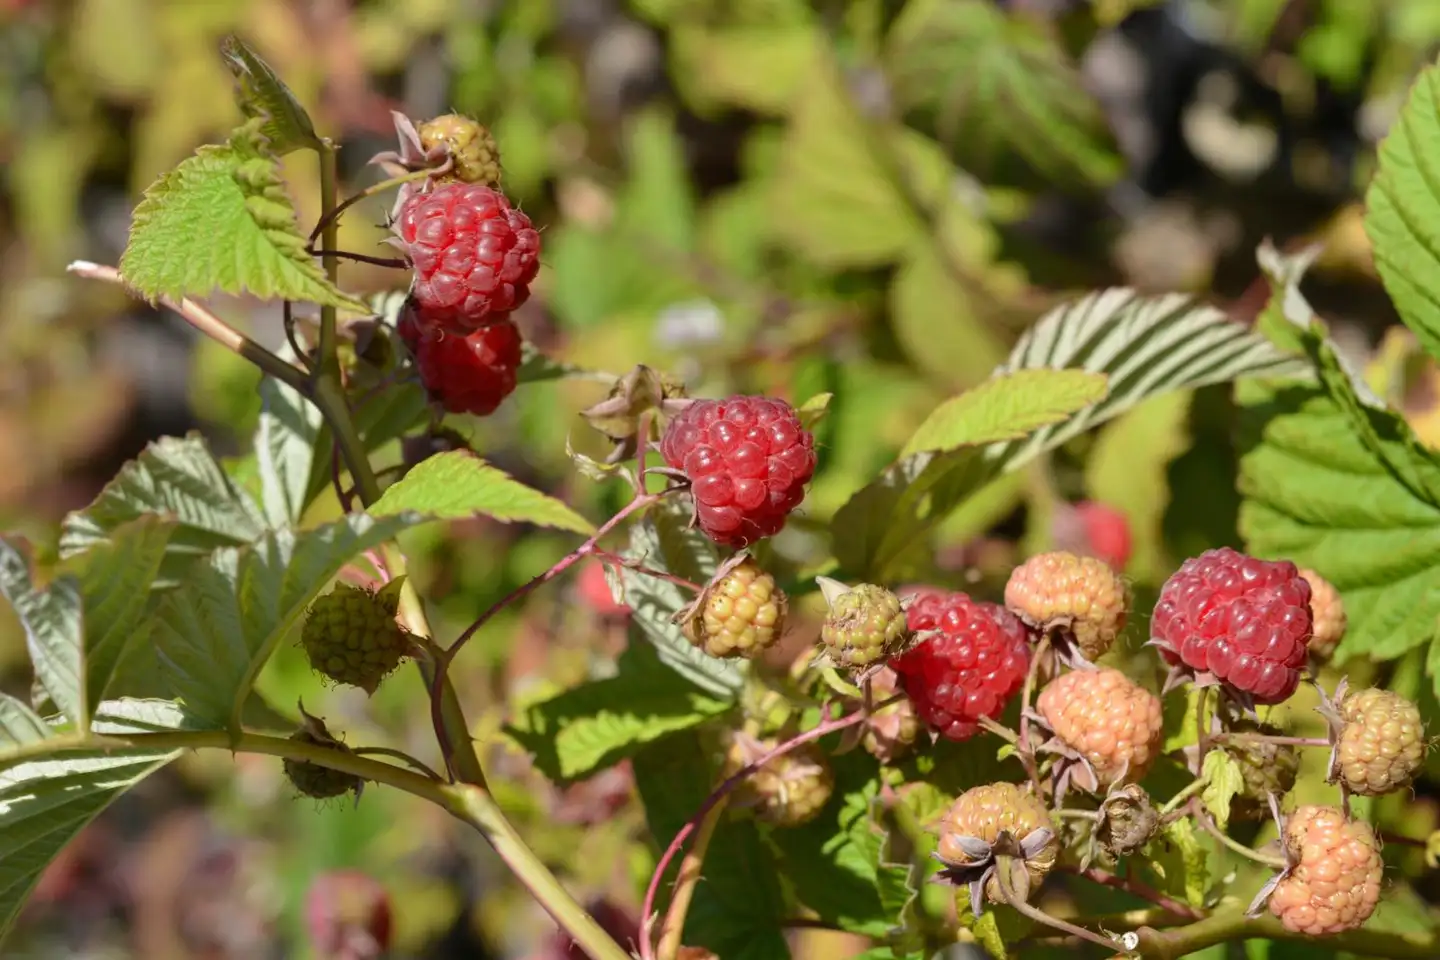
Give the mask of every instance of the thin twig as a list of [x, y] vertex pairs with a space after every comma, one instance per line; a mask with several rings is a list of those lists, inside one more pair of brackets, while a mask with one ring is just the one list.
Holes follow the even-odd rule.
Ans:
[[1119, 950], [1119, 944], [1113, 938], [1105, 937], [1068, 922], [1052, 916], [1031, 905], [1010, 886], [1004, 863], [992, 873], [1003, 897], [1016, 911], [1036, 922], [1081, 938], [1111, 951]]
[[1157, 811], [1159, 815], [1164, 816], [1175, 810], [1192, 797], [1203, 790], [1208, 784], [1208, 779], [1202, 777], [1194, 780], [1169, 800]]
[[726, 806], [726, 800], [722, 799], [709, 813], [701, 824], [694, 843], [681, 862], [670, 904], [660, 930], [658, 950], [658, 960], [675, 960], [681, 941], [686, 917], [696, 887], [700, 878], [704, 860], [709, 844]]
[[1192, 815], [1201, 826], [1225, 847], [1238, 855], [1263, 865], [1282, 871], [1287, 865], [1284, 859], [1265, 854], [1247, 847], [1231, 838], [1215, 824], [1198, 800], [1192, 798], [1189, 805]]
[[317, 222], [308, 240], [311, 255], [315, 255], [314, 245], [324, 231], [340, 217], [350, 207], [363, 200], [406, 183], [444, 172], [444, 167], [423, 169], [379, 182], [347, 198], [336, 205]]
[[664, 571], [657, 570], [605, 550], [595, 548], [590, 552], [593, 557], [615, 565], [622, 566], [637, 573], [674, 584], [695, 593], [701, 592], [704, 587], [689, 580]]
[[444, 778], [427, 765], [418, 759], [400, 750], [381, 746], [353, 748], [350, 752], [360, 755], [381, 755], [400, 760], [438, 782], [444, 782]]
[[1197, 920], [1203, 917], [1204, 913], [1153, 888], [1139, 881], [1098, 868], [1091, 867], [1083, 870], [1076, 868], [1062, 868], [1069, 872], [1098, 884], [1123, 891], [1150, 902], [1176, 916], [1192, 920]]
[[381, 258], [349, 251], [334, 249], [320, 249], [311, 251], [314, 255], [329, 258], [339, 258], [372, 265], [396, 269], [408, 268], [411, 264], [403, 258]]
[[1036, 795], [1043, 796], [1043, 790], [1030, 736], [1029, 716], [1031, 701], [1043, 658], [1049, 649], [1049, 638], [1047, 634], [1041, 638], [1036, 647], [1026, 677], [1023, 688], [1019, 726], [1019, 737], [1016, 743], [1016, 752], [1025, 768]]

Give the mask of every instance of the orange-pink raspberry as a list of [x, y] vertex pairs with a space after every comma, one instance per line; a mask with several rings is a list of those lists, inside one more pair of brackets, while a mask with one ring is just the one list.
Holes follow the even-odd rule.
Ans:
[[414, 268], [413, 296], [428, 318], [461, 335], [503, 320], [529, 298], [529, 287], [539, 269], [540, 237], [527, 216], [513, 207], [503, 193], [482, 184], [448, 183], [429, 191], [412, 193], [400, 211], [395, 226], [407, 258]]
[[978, 732], [980, 719], [997, 717], [1022, 686], [1030, 663], [1030, 637], [1023, 623], [1001, 605], [974, 600], [964, 593], [926, 592], [913, 599], [907, 611], [907, 625], [921, 642], [891, 663], [921, 719], [943, 737], [961, 742]]
[[1380, 897], [1384, 866], [1374, 830], [1365, 822], [1348, 820], [1339, 808], [1323, 806], [1302, 806], [1286, 820], [1283, 841], [1292, 865], [1279, 879], [1269, 897], [1269, 909], [1289, 931], [1310, 936], [1333, 935], [1359, 927], [1373, 914]]
[[[996, 856], [1007, 856], [1023, 861], [1028, 881], [1027, 888], [1014, 891], [1026, 899], [1039, 887], [1056, 862], [1060, 847], [1048, 810], [1042, 801], [1016, 784], [1004, 782], [974, 787], [958, 797], [941, 820], [936, 857], [957, 881], [983, 884], [986, 900], [1003, 903], [1004, 897], [993, 874]], [[1022, 852], [1019, 847], [1027, 838], [1031, 840], [1030, 850]]]
[[1313, 621], [1313, 636], [1309, 644], [1309, 650], [1312, 655], [1322, 661], [1329, 658], [1343, 638], [1348, 626], [1348, 618], [1340, 594], [1332, 584], [1313, 570], [1303, 568], [1299, 571], [1311, 588], [1311, 606]]
[[756, 396], [737, 396], [722, 400], [695, 400], [672, 418], [661, 440], [660, 450], [668, 465], [683, 472], [690, 482], [699, 527], [718, 544], [741, 548], [779, 532], [790, 512], [799, 505], [816, 466], [813, 434], [805, 428], [795, 410], [782, 400]]
[[1215, 549], [1185, 561], [1163, 586], [1152, 617], [1151, 637], [1167, 662], [1198, 675], [1204, 674], [1258, 704], [1273, 705], [1288, 699], [1298, 687], [1313, 630], [1310, 586], [1292, 562], [1260, 560], [1227, 547]]
[[1088, 764], [1097, 782], [1084, 785], [1091, 789], [1105, 788], [1123, 779], [1139, 781], [1160, 753], [1163, 721], [1161, 701], [1156, 695], [1134, 683], [1119, 670], [1105, 669], [1068, 671], [1047, 684], [1037, 699], [1038, 711], [1059, 740]]
[[1068, 552], [1059, 551], [1035, 555], [1013, 571], [1005, 588], [1005, 606], [1030, 625], [1041, 631], [1060, 630], [1086, 660], [1093, 661], [1107, 652], [1124, 627], [1127, 618], [1128, 592], [1124, 583], [1111, 566], [1094, 557], [1080, 557]]

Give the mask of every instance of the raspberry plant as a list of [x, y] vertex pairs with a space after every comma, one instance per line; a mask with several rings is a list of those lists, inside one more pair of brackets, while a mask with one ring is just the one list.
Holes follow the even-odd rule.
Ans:
[[[187, 751], [208, 749], [277, 757], [299, 794], [324, 800], [399, 789], [473, 827], [557, 924], [563, 944], [601, 960], [789, 956], [788, 927], [823, 925], [865, 938], [869, 957], [926, 958], [961, 940], [1004, 958], [1055, 948], [1169, 960], [1229, 942], [1299, 940], [1366, 957], [1440, 954], [1436, 922], [1385, 850], [1378, 803], [1423, 778], [1440, 612], [1440, 460], [1345, 362], [1298, 288], [1313, 253], [1258, 252], [1271, 297], [1254, 330], [1186, 297], [1101, 289], [1044, 312], [987, 379], [933, 408], [887, 467], [828, 513], [806, 511], [807, 486], [822, 476], [832, 394], [692, 396], [683, 378], [641, 364], [618, 376], [558, 363], [522, 339], [514, 314], [544, 279], [543, 232], [504, 194], [503, 143], [466, 117], [394, 118], [400, 147], [374, 158], [388, 178], [342, 200], [336, 150], [266, 63], [233, 38], [223, 47], [247, 122], [157, 180], [138, 207], [119, 266], [74, 262], [70, 273], [159, 303], [266, 374], [251, 475], [218, 458], [199, 435], [156, 441], [62, 530], [58, 562], [43, 563], [16, 537], [0, 545], [0, 586], [25, 628], [37, 686], [33, 700], [0, 699], [0, 906], [7, 931], [46, 863], [113, 798]], [[1134, 537], [1123, 512], [1088, 500], [1062, 511], [1005, 584], [949, 584], [928, 549], [939, 526], [1150, 400], [1206, 387], [1231, 389], [1240, 417], [1241, 546], [1200, 551], [1159, 583], [1123, 579]], [[577, 898], [508, 819], [468, 714], [480, 697], [452, 682], [452, 666], [487, 622], [573, 569], [585, 571], [579, 595], [627, 641], [609, 670], [514, 710], [497, 733], [566, 788], [631, 764], [652, 847], [636, 930]], [[1440, 264], [1426, 227], [1440, 211], [1429, 168], [1440, 135], [1434, 70], [1422, 76], [1382, 152], [1365, 222], [1397, 312], [1425, 349], [1440, 356]], [[624, 489], [623, 505], [600, 523], [488, 462], [441, 420], [526, 403], [525, 384], [565, 378], [606, 382], [609, 392], [570, 414], [609, 454], [570, 452], [577, 478]], [[576, 541], [563, 557], [449, 637], [431, 628], [430, 605], [409, 576], [408, 530], [478, 517], [563, 531]], [[392, 745], [352, 745], [301, 706], [268, 702], [256, 682], [280, 644], [294, 642], [329, 679], [365, 690], [420, 679], [436, 744], [429, 762]], [[319, 939], [385, 948], [395, 905], [350, 876], [319, 881], [306, 911]], [[287, 350], [272, 352], [222, 320], [204, 301], [217, 291], [273, 301], [286, 318]], [[338, 248], [338, 221], [361, 199], [393, 195], [394, 258]], [[320, 217], [306, 235], [281, 175], [280, 159], [305, 152], [318, 159]], [[339, 286], [344, 258], [395, 269], [395, 293], [367, 303]], [[1093, 172], [1098, 159], [1029, 143], [1021, 151], [1045, 167]], [[375, 405], [417, 382], [432, 407], [415, 415], [377, 415]], [[1331, 756], [1315, 776], [1300, 776], [1299, 751]], [[384, 467], [381, 452], [396, 441], [421, 454]], [[339, 514], [316, 520], [315, 505], [332, 495]]]

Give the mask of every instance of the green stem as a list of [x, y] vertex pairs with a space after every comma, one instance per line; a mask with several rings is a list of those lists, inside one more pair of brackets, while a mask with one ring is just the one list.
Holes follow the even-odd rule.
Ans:
[[717, 803], [702, 822], [692, 846], [682, 860], [669, 906], [662, 925], [657, 950], [657, 960], [675, 960], [681, 944], [685, 921], [694, 892], [701, 875], [704, 860], [712, 837], [728, 802], [728, 797]]
[[1240, 856], [1262, 865], [1278, 870], [1284, 870], [1287, 865], [1283, 858], [1264, 854], [1245, 846], [1231, 838], [1218, 827], [1199, 803], [1192, 800], [1190, 806], [1191, 812], [1197, 823], [1226, 848]]
[[593, 960], [631, 960], [630, 956], [570, 896], [560, 883], [523, 841], [488, 792], [467, 783], [440, 788], [446, 799], [446, 809], [459, 818], [475, 826], [486, 838], [504, 862], [554, 919]]
[[[368, 508], [379, 499], [381, 491], [362, 439], [355, 427], [339, 378], [338, 367], [333, 374], [319, 373], [313, 384], [312, 400], [321, 412], [333, 434], [342, 459], [353, 479], [362, 504]], [[325, 354], [321, 353], [318, 369], [323, 369]]]
[[1198, 922], [1163, 931], [1145, 926], [1137, 931], [1140, 941], [1137, 952], [1147, 960], [1177, 960], [1218, 944], [1249, 939], [1267, 939], [1302, 942], [1345, 954], [1399, 960], [1433, 960], [1440, 952], [1440, 931], [1434, 929], [1424, 934], [1400, 934], [1362, 928], [1345, 932], [1319, 941], [1315, 937], [1286, 929], [1277, 918], [1268, 915], [1252, 919], [1244, 917], [1244, 906], [1237, 905]]
[[1159, 815], [1163, 816], [1172, 812], [1195, 795], [1204, 790], [1209, 781], [1207, 777], [1200, 777], [1193, 781], [1164, 804], [1158, 811]]
[[[309, 239], [311, 246], [333, 224], [338, 223], [339, 216], [348, 208], [365, 199], [410, 182], [423, 179], [437, 172], [435, 169], [426, 168], [388, 179], [372, 185], [349, 197], [345, 200], [328, 209], [313, 229]], [[334, 247], [334, 242], [325, 242], [326, 247]]]
[[[338, 281], [339, 260], [333, 252], [338, 246], [338, 220], [330, 214], [338, 206], [338, 173], [337, 150], [333, 142], [324, 137], [319, 153], [320, 183], [323, 228], [322, 243], [327, 252], [322, 256], [322, 266], [332, 285]], [[320, 381], [332, 379], [339, 381], [339, 364], [337, 348], [337, 312], [334, 306], [322, 306], [320, 316], [320, 332], [318, 348], [319, 360], [315, 374]]]

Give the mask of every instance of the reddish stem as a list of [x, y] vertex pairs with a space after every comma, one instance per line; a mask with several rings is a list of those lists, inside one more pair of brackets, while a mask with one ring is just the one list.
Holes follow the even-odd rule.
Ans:
[[1192, 921], [1202, 919], [1206, 914], [1186, 904], [1170, 897], [1139, 881], [1097, 868], [1078, 869], [1068, 868], [1070, 872], [1101, 885], [1124, 891], [1152, 903], [1176, 916]]
[[597, 547], [591, 551], [591, 555], [605, 562], [624, 567], [640, 574], [668, 582], [697, 593], [701, 592], [704, 587], [689, 580], [666, 572], [647, 567]]

